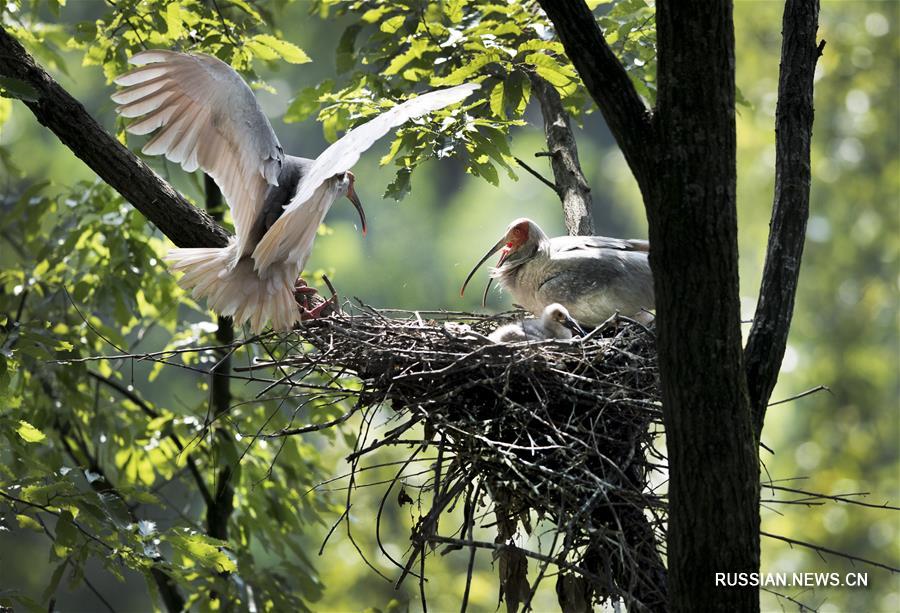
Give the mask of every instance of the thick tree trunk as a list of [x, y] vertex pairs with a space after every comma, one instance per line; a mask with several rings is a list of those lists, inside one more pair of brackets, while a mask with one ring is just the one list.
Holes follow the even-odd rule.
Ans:
[[605, 117], [639, 183], [647, 207], [657, 306], [658, 350], [670, 466], [668, 548], [670, 609], [677, 611], [749, 611], [758, 609], [758, 590], [715, 587], [715, 572], [757, 571], [759, 562], [758, 463], [741, 348], [735, 193], [734, 44], [731, 3], [700, 0], [659, 1], [657, 9], [659, 108], [652, 121], [584, 2], [541, 1], [569, 55]]
[[658, 351], [670, 473], [668, 543], [670, 609], [674, 611], [758, 611], [759, 589], [716, 587], [715, 573], [759, 571], [759, 474], [756, 438], [753, 432], [741, 346], [736, 207], [736, 167], [734, 41], [731, 3], [702, 0], [664, 0], [657, 4], [658, 71], [659, 95], [655, 126], [658, 145], [656, 178], [646, 188], [651, 249], [650, 256], [656, 291]]

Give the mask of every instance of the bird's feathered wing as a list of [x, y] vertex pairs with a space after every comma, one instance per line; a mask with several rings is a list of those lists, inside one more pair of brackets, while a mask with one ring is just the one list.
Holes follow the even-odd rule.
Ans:
[[220, 60], [204, 54], [190, 54], [161, 50], [137, 53], [129, 61], [138, 67], [114, 80], [123, 88], [111, 97], [119, 106], [116, 111], [124, 117], [136, 119], [126, 128], [128, 132], [140, 135], [158, 131], [142, 150], [147, 155], [164, 154], [168, 159], [181, 165], [189, 173], [201, 168], [215, 180], [231, 209], [237, 237], [236, 255], [256, 246], [247, 244], [249, 234], [263, 204], [267, 186], [278, 184], [278, 176], [284, 156], [279, 141], [250, 88], [237, 72]]
[[454, 87], [430, 92], [409, 100], [390, 109], [350, 131], [330, 146], [317, 158], [301, 181], [296, 192], [284, 213], [265, 235], [252, 254], [257, 270], [264, 270], [274, 262], [286, 259], [304, 264], [308, 250], [302, 245], [294, 242], [293, 237], [308, 223], [301, 211], [325, 180], [349, 170], [359, 159], [360, 155], [391, 130], [409, 120], [464, 100], [481, 86], [477, 84], [465, 84]]
[[600, 249], [611, 249], [625, 251], [649, 252], [649, 242], [641, 239], [621, 239], [598, 236], [562, 236], [551, 239], [551, 249], [556, 252], [569, 252], [590, 251]]

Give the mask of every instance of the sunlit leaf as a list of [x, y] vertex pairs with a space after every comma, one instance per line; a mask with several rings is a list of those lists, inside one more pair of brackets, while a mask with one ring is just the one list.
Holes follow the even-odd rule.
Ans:
[[43, 441], [46, 437], [46, 435], [38, 429], [26, 421], [22, 420], [19, 420], [19, 425], [15, 432], [27, 443], [37, 443]]

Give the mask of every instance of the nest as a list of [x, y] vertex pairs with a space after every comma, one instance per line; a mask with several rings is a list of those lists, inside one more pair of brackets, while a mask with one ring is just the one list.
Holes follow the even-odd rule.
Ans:
[[[421, 514], [412, 532], [410, 549], [403, 560], [394, 560], [400, 569], [398, 584], [410, 575], [418, 576], [419, 565], [435, 547], [470, 550], [470, 574], [476, 548], [492, 549], [499, 568], [501, 595], [510, 611], [529, 603], [539, 583], [555, 570], [557, 595], [564, 611], [580, 611], [602, 602], [622, 602], [631, 610], [657, 610], [665, 603], [665, 574], [661, 550], [666, 505], [650, 484], [665, 461], [653, 445], [661, 418], [653, 330], [632, 322], [606, 323], [584, 339], [494, 345], [485, 336], [512, 316], [487, 317], [470, 314], [379, 311], [361, 305], [352, 307], [349, 314], [308, 322], [294, 331], [308, 346], [294, 348], [275, 361], [253, 367], [276, 366], [291, 374], [280, 381], [288, 385], [314, 372], [327, 378], [316, 394], [355, 400], [353, 410], [332, 422], [285, 431], [279, 434], [307, 431], [342, 422], [358, 411], [366, 414], [355, 451], [348, 458], [355, 473], [380, 448], [393, 445], [409, 457], [395, 480], [387, 485], [383, 501], [412, 502], [403, 485], [403, 472], [425, 448], [437, 453], [427, 485], [420, 490]], [[521, 544], [536, 526], [552, 526], [552, 545], [539, 551]], [[492, 506], [496, 536], [493, 542], [475, 540], [474, 526], [483, 525], [485, 500]], [[390, 406], [390, 428], [375, 440], [370, 433], [371, 413]], [[439, 520], [450, 510], [463, 508], [463, 523], [445, 527]], [[528, 560], [538, 563], [537, 579], [530, 582], [526, 576]], [[347, 386], [346, 375], [356, 376], [360, 385]]]

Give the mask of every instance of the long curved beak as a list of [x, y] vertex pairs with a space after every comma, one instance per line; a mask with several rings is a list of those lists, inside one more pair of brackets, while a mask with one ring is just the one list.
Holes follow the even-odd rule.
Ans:
[[363, 237], [367, 235], [367, 226], [365, 213], [362, 205], [354, 189], [354, 182], [351, 175], [349, 187], [346, 195], [358, 212], [361, 221]]
[[[479, 261], [470, 272], [463, 283], [460, 294], [463, 297], [467, 285], [475, 273], [486, 261], [489, 258], [498, 251], [509, 247], [505, 237], [504, 237], [495, 244]], [[498, 265], [499, 267], [505, 259], [509, 252], [507, 249], [502, 255]], [[485, 291], [485, 296], [483, 299], [483, 307], [486, 300], [487, 289]], [[491, 280], [488, 284], [488, 289], [490, 286]]]
[[584, 329], [580, 326], [576, 320], [570, 316], [567, 316], [562, 325], [570, 330], [575, 334], [582, 337], [586, 336]]

